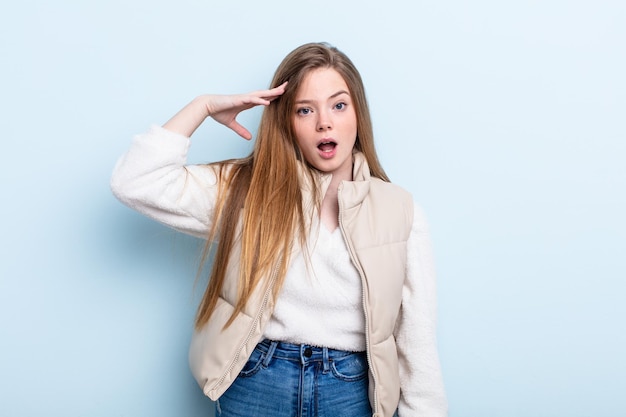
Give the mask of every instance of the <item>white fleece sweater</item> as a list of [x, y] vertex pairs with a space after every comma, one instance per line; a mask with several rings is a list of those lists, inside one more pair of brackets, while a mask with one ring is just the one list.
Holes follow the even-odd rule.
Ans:
[[[179, 231], [203, 238], [207, 236], [217, 192], [217, 179], [213, 170], [205, 165], [186, 165], [186, 157], [190, 142], [189, 138], [168, 131], [155, 125], [147, 133], [135, 136], [132, 147], [118, 161], [111, 180], [111, 190], [120, 201], [143, 214]], [[401, 314], [394, 332], [399, 356], [401, 391], [399, 410], [399, 417], [443, 417], [447, 415], [447, 406], [436, 344], [436, 300], [434, 267], [428, 230], [423, 212], [416, 204], [414, 220], [407, 246], [406, 278], [403, 290]], [[353, 300], [360, 296], [360, 283], [356, 284], [351, 279], [350, 267], [344, 264], [335, 269], [340, 273], [334, 278], [344, 280], [341, 291], [347, 291], [346, 304], [340, 308], [346, 332], [335, 330], [326, 332], [323, 324], [309, 334], [306, 327], [298, 328], [285, 317], [298, 308], [307, 288], [297, 281], [301, 271], [294, 258], [288, 282], [279, 297], [274, 319], [264, 332], [268, 337], [284, 335], [284, 339], [307, 340], [311, 337], [312, 344], [325, 345], [326, 341], [347, 350], [362, 350], [360, 328], [363, 319], [355, 316], [363, 313]], [[321, 282], [318, 297], [335, 289], [329, 274]], [[326, 314], [314, 301], [307, 306], [310, 321], [311, 310]], [[334, 269], [329, 263], [323, 269]], [[336, 306], [339, 298], [332, 301]], [[284, 293], [293, 290], [293, 294]]]
[[311, 252], [309, 263], [300, 251], [292, 259], [271, 318], [264, 332], [266, 338], [300, 344], [306, 344], [350, 351], [362, 351], [366, 350], [365, 337], [365, 318], [362, 301], [362, 284], [358, 272], [351, 262], [349, 252], [338, 227], [332, 233], [323, 225], [315, 222], [308, 244]]

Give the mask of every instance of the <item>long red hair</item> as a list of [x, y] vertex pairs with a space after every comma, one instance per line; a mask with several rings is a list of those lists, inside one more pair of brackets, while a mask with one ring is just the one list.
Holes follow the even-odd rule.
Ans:
[[[276, 272], [276, 281], [272, 289], [274, 296], [278, 294], [287, 271], [292, 245], [297, 236], [301, 245], [305, 242], [308, 221], [305, 217], [297, 165], [304, 164], [295, 136], [293, 126], [294, 104], [296, 94], [306, 74], [313, 69], [333, 68], [344, 78], [353, 101], [357, 118], [357, 136], [354, 149], [363, 153], [369, 165], [371, 175], [389, 181], [379, 162], [375, 149], [371, 119], [361, 76], [349, 58], [339, 50], [325, 43], [310, 43], [298, 47], [286, 56], [277, 69], [270, 86], [275, 87], [288, 81], [286, 92], [264, 109], [253, 152], [243, 159], [224, 161], [214, 164], [219, 173], [220, 187], [214, 220], [203, 256], [204, 261], [212, 250], [212, 242], [218, 242], [207, 287], [196, 316], [196, 328], [200, 328], [210, 319], [222, 290], [233, 248], [238, 238], [242, 242], [239, 263], [238, 297], [233, 314], [225, 326], [230, 325], [238, 313], [242, 311], [255, 288], [267, 277]], [[310, 165], [307, 171], [311, 181], [315, 184], [317, 174]], [[320, 199], [313, 186], [315, 204], [319, 205]]]

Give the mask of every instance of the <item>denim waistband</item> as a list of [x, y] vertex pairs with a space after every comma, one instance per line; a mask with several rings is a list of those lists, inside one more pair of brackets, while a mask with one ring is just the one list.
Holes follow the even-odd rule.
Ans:
[[266, 339], [257, 345], [257, 349], [265, 353], [264, 363], [267, 365], [273, 358], [299, 362], [303, 364], [314, 362], [322, 362], [325, 368], [328, 366], [329, 362], [355, 354], [364, 354], [364, 352], [355, 352], [332, 349], [325, 347], [321, 347], [305, 344], [295, 344], [279, 341], [274, 341]]

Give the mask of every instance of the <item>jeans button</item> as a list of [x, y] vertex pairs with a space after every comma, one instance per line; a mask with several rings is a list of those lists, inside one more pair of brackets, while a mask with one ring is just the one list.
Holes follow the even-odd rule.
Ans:
[[308, 348], [305, 348], [304, 352], [304, 356], [308, 358], [310, 358], [312, 355], [312, 349], [310, 347], [306, 347]]

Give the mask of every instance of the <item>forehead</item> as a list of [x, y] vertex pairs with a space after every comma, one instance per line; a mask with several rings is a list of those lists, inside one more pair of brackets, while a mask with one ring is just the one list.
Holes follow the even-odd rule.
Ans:
[[300, 85], [296, 94], [296, 100], [305, 99], [326, 99], [342, 90], [349, 94], [349, 89], [347, 84], [339, 72], [332, 68], [319, 68], [310, 71], [305, 75]]

